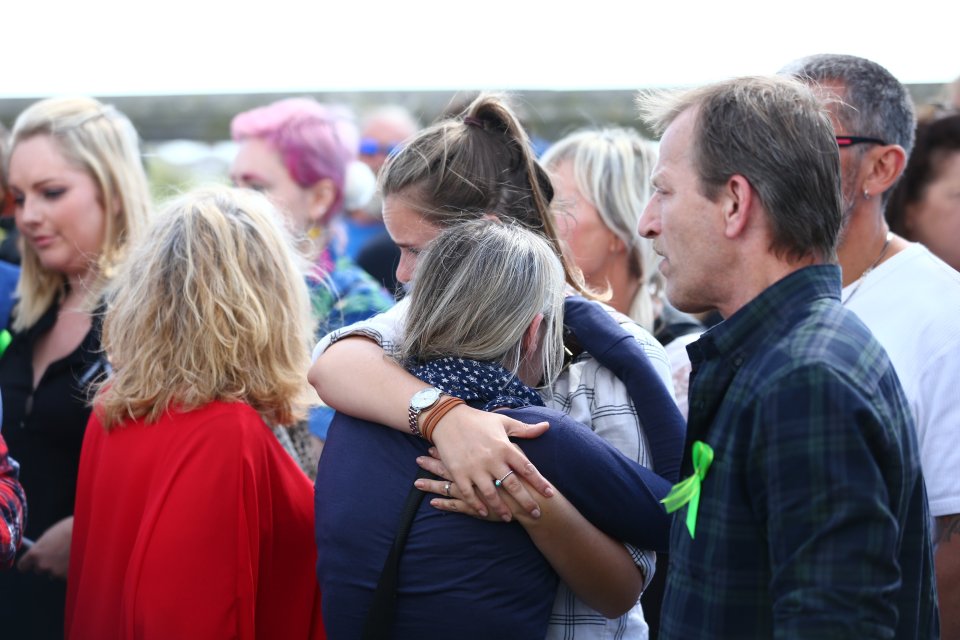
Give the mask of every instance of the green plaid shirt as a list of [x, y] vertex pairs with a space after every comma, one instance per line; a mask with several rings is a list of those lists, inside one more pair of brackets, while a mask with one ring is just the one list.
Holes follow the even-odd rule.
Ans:
[[662, 614], [661, 638], [872, 638], [936, 638], [939, 634], [928, 512], [911, 414], [887, 354], [860, 320], [841, 306], [839, 268], [823, 265], [804, 268], [782, 279], [689, 347], [692, 363], [689, 420], [682, 477], [692, 474], [690, 448], [699, 439], [712, 446], [715, 456], [703, 482], [694, 540], [684, 524], [687, 508], [677, 511], [671, 533], [670, 569]]

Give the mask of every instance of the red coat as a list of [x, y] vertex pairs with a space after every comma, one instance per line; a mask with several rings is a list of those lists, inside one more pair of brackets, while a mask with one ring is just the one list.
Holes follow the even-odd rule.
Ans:
[[113, 639], [324, 638], [319, 591], [314, 574], [316, 554], [313, 538], [313, 493], [311, 483], [280, 445], [256, 412], [247, 404], [214, 402], [191, 412], [165, 414], [155, 425], [133, 420], [106, 433], [93, 411], [85, 436], [80, 463], [66, 607], [66, 632], [70, 639]]

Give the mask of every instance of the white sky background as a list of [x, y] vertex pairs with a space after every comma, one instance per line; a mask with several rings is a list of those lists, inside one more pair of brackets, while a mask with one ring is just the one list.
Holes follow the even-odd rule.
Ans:
[[853, 53], [880, 62], [905, 83], [944, 83], [960, 76], [959, 5], [955, 0], [848, 2], [844, 0], [736, 1], [673, 0], [641, 1], [425, 0], [383, 2], [379, 0], [159, 0], [3, 0], [0, 20], [3, 24], [0, 97], [35, 97], [63, 94], [113, 95], [451, 89], [624, 89], [701, 83], [737, 75], [772, 73], [789, 60], [815, 52]]

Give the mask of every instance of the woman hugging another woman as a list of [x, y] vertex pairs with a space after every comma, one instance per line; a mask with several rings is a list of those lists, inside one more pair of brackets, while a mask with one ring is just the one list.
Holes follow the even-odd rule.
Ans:
[[[535, 388], [550, 385], [562, 366], [563, 267], [549, 242], [518, 225], [478, 220], [453, 226], [436, 238], [419, 260], [397, 358], [424, 385], [433, 384], [442, 394], [437, 407], [465, 404], [485, 412], [502, 411], [515, 420], [549, 423], [548, 431], [519, 445], [557, 490], [540, 500], [536, 518], [528, 514], [505, 493], [517, 520], [507, 524], [493, 514], [483, 518], [466, 503], [441, 462], [427, 455], [435, 420], [426, 418], [419, 437], [337, 413], [318, 473], [316, 496], [318, 568], [330, 638], [355, 638], [381, 624], [385, 637], [544, 638], [559, 576], [596, 609], [616, 618], [634, 606], [645, 578], [621, 540], [641, 549], [663, 548], [667, 521], [658, 500], [669, 490], [669, 482], [627, 458], [584, 426], [545, 406]], [[412, 500], [407, 539], [399, 529], [406, 500]], [[419, 490], [439, 494], [431, 504], [418, 504]], [[438, 476], [417, 475], [417, 462]], [[398, 544], [398, 560], [387, 560], [392, 544]], [[510, 472], [490, 485], [498, 488], [515, 473]], [[397, 609], [373, 604], [382, 596]], [[574, 301], [588, 307], [595, 306], [580, 298]], [[445, 515], [444, 510], [475, 516]]]
[[[412, 282], [419, 256], [443, 230], [485, 217], [522, 227], [548, 243], [561, 262], [566, 291], [592, 297], [577, 269], [562, 252], [550, 207], [554, 187], [533, 154], [526, 134], [510, 107], [497, 96], [480, 96], [459, 116], [425, 129], [389, 158], [380, 175], [386, 228], [401, 251], [397, 280]], [[587, 426], [634, 462], [650, 467], [671, 483], [678, 475], [684, 425], [671, 396], [671, 373], [664, 350], [647, 331], [609, 308], [576, 296], [569, 301], [564, 324], [569, 359], [541, 393], [543, 403]], [[406, 324], [410, 302], [401, 302], [392, 311], [328, 335], [316, 348], [310, 379], [320, 394], [331, 406], [346, 414], [407, 433], [421, 427], [440, 402], [436, 393], [420, 394], [425, 382], [383, 356], [395, 353]], [[542, 433], [544, 424], [532, 426], [504, 415], [460, 404], [434, 415], [431, 437], [464, 504], [481, 516], [493, 513], [505, 519], [539, 512], [538, 496], [549, 492], [550, 483], [507, 436], [531, 437]], [[608, 623], [604, 618], [620, 616], [612, 610], [584, 612], [571, 593], [559, 594], [549, 633], [582, 637], [609, 624], [641, 634], [646, 629], [639, 603], [617, 621]], [[651, 579], [652, 553], [635, 552], [634, 558], [644, 581]], [[480, 280], [491, 276], [482, 272], [469, 275]], [[506, 503], [507, 493], [517, 502], [511, 506]]]

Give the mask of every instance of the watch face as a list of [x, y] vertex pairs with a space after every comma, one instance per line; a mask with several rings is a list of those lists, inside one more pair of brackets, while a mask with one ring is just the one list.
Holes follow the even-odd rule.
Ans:
[[419, 391], [411, 397], [410, 405], [412, 409], [419, 411], [432, 406], [439, 398], [441, 393], [437, 388], [429, 387]]

